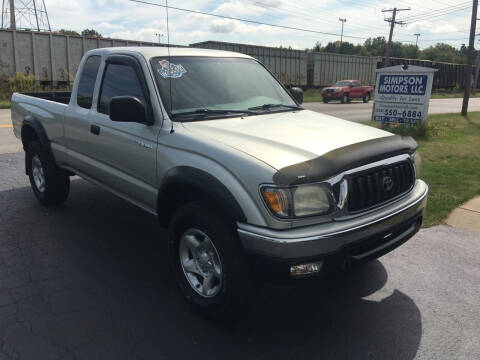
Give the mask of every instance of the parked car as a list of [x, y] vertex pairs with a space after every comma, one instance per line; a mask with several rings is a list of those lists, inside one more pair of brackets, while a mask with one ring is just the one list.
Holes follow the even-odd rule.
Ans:
[[[13, 94], [11, 111], [15, 135], [22, 141], [26, 154], [25, 167], [35, 196], [44, 206], [55, 206], [67, 201], [71, 176], [75, 174], [102, 187], [157, 216], [161, 226], [168, 228], [168, 257], [172, 271], [185, 298], [197, 308], [216, 316], [229, 316], [251, 296], [255, 296], [253, 285], [265, 280], [290, 281], [322, 274], [330, 268], [347, 267], [379, 257], [405, 242], [420, 229], [429, 187], [419, 178], [419, 158], [416, 141], [374, 128], [306, 110], [299, 106], [301, 89], [286, 90], [255, 58], [238, 53], [188, 48], [97, 48], [86, 53], [80, 65], [71, 94]], [[132, 246], [143, 239], [132, 239]]]
[[339, 100], [343, 103], [348, 103], [352, 99], [359, 98], [363, 99], [364, 104], [369, 102], [374, 91], [374, 88], [371, 86], [362, 86], [360, 81], [356, 80], [340, 80], [335, 83], [330, 87], [322, 88], [322, 98], [324, 103], [327, 103], [331, 100]]

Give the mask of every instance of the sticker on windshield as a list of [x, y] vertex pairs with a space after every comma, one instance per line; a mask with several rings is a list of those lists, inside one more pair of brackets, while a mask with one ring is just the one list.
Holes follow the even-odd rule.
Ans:
[[167, 60], [163, 59], [165, 60], [158, 61], [161, 66], [162, 67], [157, 70], [158, 71], [160, 75], [164, 78], [180, 78], [183, 74], [187, 72], [184, 67], [180, 64], [175, 64], [171, 63]]

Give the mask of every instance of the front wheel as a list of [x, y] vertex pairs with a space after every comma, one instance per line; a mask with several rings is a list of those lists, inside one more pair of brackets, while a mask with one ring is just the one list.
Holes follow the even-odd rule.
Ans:
[[363, 102], [366, 103], [368, 103], [369, 102], [371, 97], [370, 93], [366, 93], [363, 98]]
[[70, 185], [69, 175], [64, 171], [58, 169], [51, 155], [44, 149], [40, 143], [36, 141], [32, 141], [28, 146], [26, 153], [26, 170], [34, 193], [40, 203], [46, 206], [56, 206], [62, 204], [67, 198], [69, 193]]
[[219, 319], [229, 319], [234, 317], [240, 307], [245, 304], [250, 291], [249, 280], [246, 263], [236, 235], [234, 224], [201, 203], [194, 202], [183, 206], [176, 212], [169, 229], [168, 252], [170, 266], [181, 291], [187, 301], [200, 311]]
[[349, 96], [348, 94], [344, 94], [341, 99], [341, 103], [344, 104], [349, 102]]
[[322, 98], [323, 103], [328, 103], [329, 101], [330, 100], [326, 98]]

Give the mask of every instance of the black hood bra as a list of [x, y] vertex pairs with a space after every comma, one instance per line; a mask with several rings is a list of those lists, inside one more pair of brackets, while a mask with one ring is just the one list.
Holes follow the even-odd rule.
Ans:
[[418, 146], [412, 137], [406, 136], [395, 135], [364, 141], [336, 149], [316, 158], [279, 169], [273, 176], [273, 182], [278, 185], [283, 186], [295, 185], [323, 181], [345, 171], [394, 156], [407, 153], [413, 154]]

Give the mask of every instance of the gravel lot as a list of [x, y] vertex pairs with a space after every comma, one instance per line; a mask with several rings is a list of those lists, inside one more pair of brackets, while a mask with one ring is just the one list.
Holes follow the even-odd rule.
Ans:
[[62, 209], [47, 209], [40, 206], [32, 194], [23, 169], [23, 153], [0, 155], [0, 360], [9, 359], [221, 359], [480, 359], [480, 234], [442, 226], [423, 230], [414, 238], [392, 253], [350, 273], [292, 287], [266, 286], [237, 324], [221, 325], [213, 323], [193, 313], [179, 295], [166, 266], [164, 234], [152, 216], [80, 179], [73, 180], [70, 198]]

